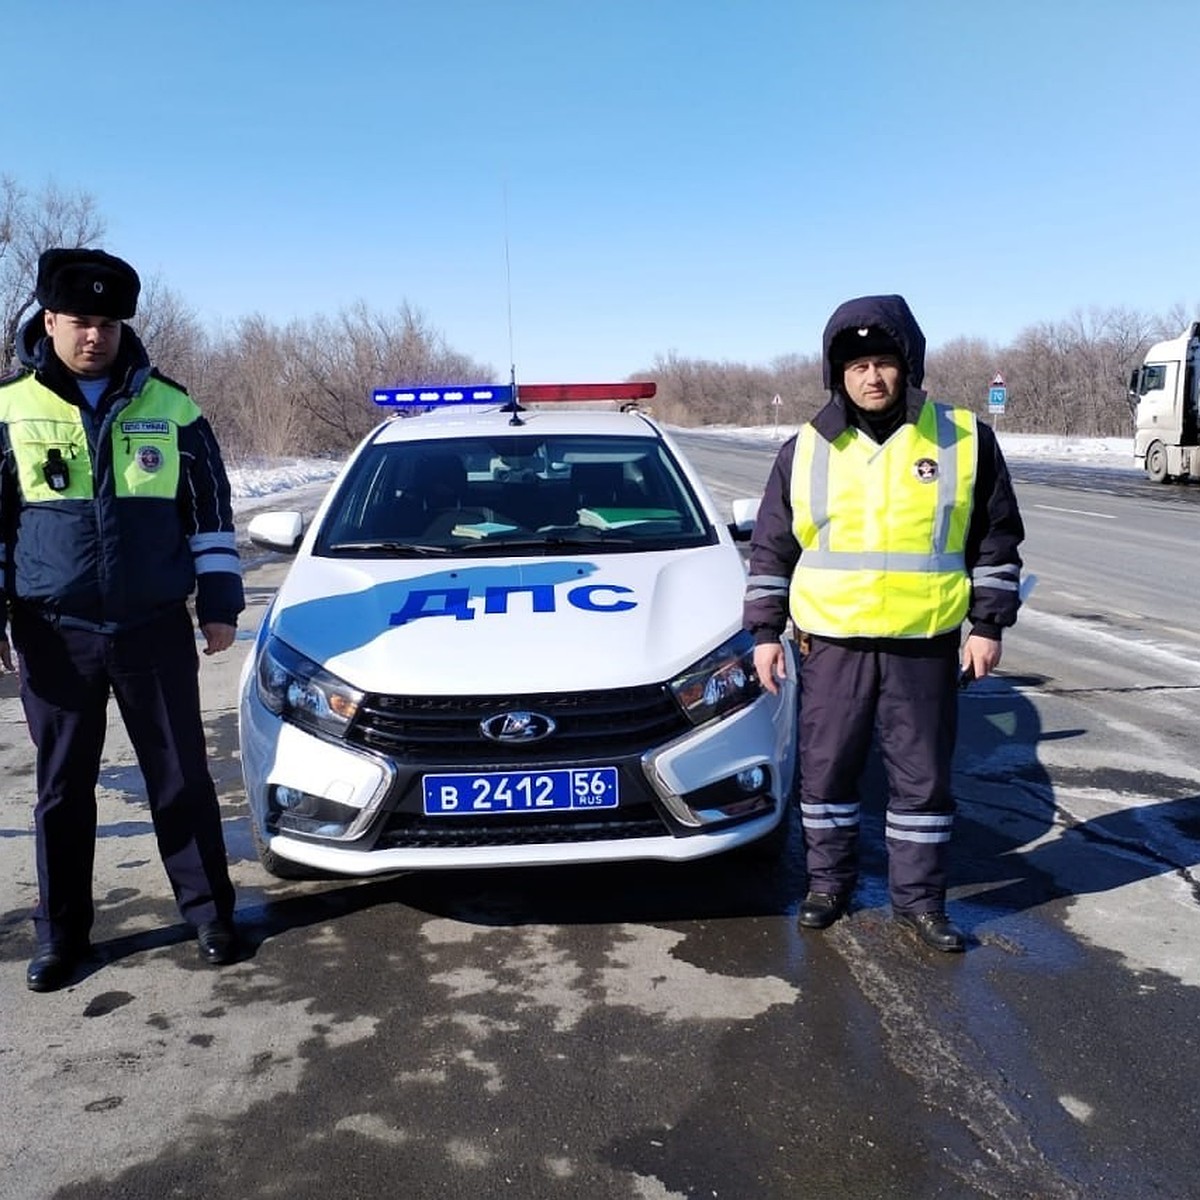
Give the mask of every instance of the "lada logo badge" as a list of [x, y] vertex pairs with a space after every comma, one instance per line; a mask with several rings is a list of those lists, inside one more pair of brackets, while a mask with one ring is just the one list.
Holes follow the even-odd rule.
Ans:
[[526, 711], [511, 711], [488, 717], [480, 722], [480, 729], [483, 736], [495, 742], [514, 743], [530, 742], [544, 739], [554, 732], [556, 725], [551, 718], [538, 713]]

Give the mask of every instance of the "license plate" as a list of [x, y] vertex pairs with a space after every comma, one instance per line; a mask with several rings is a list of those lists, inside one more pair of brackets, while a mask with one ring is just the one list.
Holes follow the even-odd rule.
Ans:
[[425, 815], [469, 816], [612, 808], [618, 806], [618, 773], [615, 767], [540, 770], [539, 771], [462, 774], [428, 774], [423, 777], [423, 801]]

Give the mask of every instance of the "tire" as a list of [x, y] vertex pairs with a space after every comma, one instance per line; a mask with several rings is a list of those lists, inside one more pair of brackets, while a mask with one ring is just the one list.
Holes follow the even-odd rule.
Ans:
[[1145, 468], [1147, 475], [1152, 482], [1161, 483], [1167, 482], [1170, 478], [1167, 472], [1167, 454], [1165, 446], [1159, 441], [1155, 441], [1147, 448], [1145, 460]]
[[262, 836], [256, 823], [251, 816], [252, 838], [256, 854], [261, 865], [273, 877], [284, 880], [310, 880], [324, 878], [324, 873], [319, 870], [283, 857], [270, 850]]

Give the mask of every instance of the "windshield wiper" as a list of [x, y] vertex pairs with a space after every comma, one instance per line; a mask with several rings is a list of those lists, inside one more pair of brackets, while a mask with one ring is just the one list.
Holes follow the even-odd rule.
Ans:
[[502, 538], [492, 537], [454, 547], [453, 553], [462, 555], [491, 552], [519, 552], [529, 550], [581, 549], [594, 550], [609, 548], [632, 548], [641, 546], [641, 540], [625, 536], [614, 538], [599, 531], [586, 535], [566, 535], [558, 533], [534, 534]]
[[592, 548], [605, 547], [637, 547], [641, 545], [641, 539], [624, 536], [613, 536], [606, 532], [597, 530], [592, 536], [550, 534], [544, 538], [545, 544], [552, 546]]
[[385, 540], [357, 541], [332, 542], [326, 549], [329, 553], [341, 553], [356, 552], [365, 554], [372, 553], [381, 553], [389, 555], [421, 557], [432, 556], [444, 556], [451, 552], [451, 548], [443, 545], [434, 545]]

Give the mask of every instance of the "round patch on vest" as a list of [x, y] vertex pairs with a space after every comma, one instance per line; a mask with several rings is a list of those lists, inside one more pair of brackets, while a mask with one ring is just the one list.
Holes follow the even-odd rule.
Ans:
[[916, 478], [923, 482], [931, 482], [935, 480], [938, 474], [938, 466], [936, 461], [927, 457], [917, 459], [913, 466], [913, 472]]
[[139, 468], [148, 473], [156, 473], [163, 465], [164, 460], [161, 450], [154, 446], [147, 445], [138, 447], [135, 457], [136, 462]]

